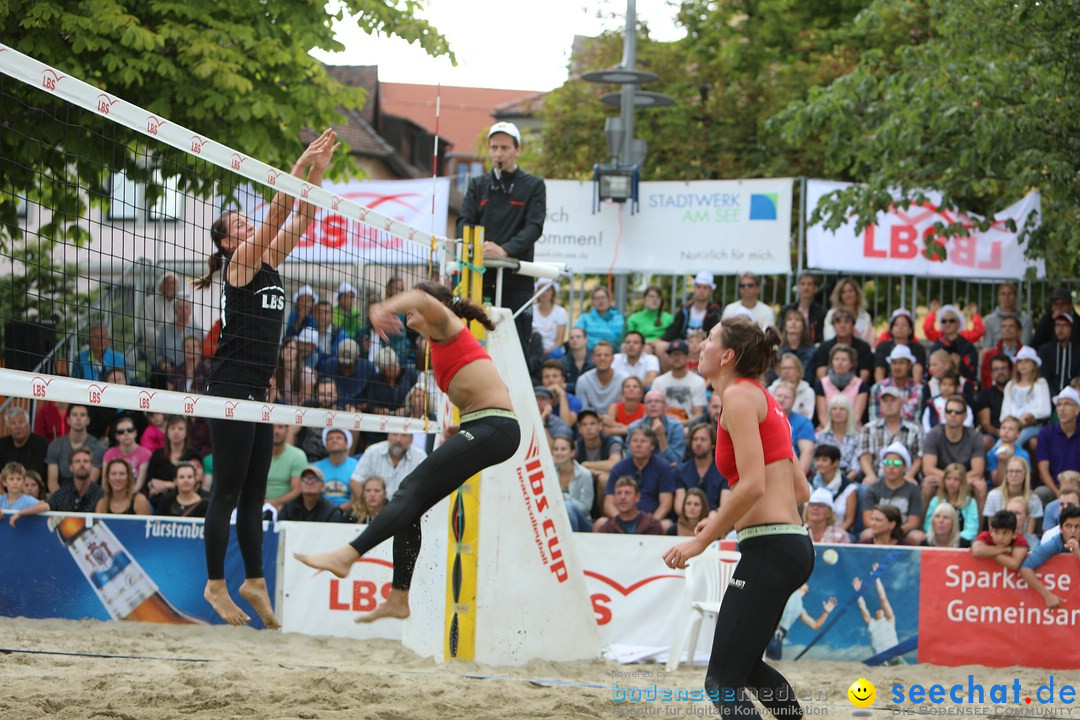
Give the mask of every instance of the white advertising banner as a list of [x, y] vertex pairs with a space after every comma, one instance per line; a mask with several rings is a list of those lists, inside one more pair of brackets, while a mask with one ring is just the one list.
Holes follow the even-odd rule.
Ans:
[[[806, 233], [808, 267], [843, 272], [965, 278], [1022, 278], [1027, 268], [1035, 267], [1039, 277], [1046, 277], [1043, 260], [1032, 261], [1025, 258], [1026, 243], [1020, 243], [1020, 234], [1031, 213], [1041, 214], [1041, 196], [1036, 191], [995, 215], [993, 225], [985, 233], [975, 230], [968, 236], [948, 239], [946, 260], [929, 259], [924, 255], [925, 239], [935, 235], [934, 224], [973, 223], [977, 216], [939, 209], [934, 203], [940, 199], [940, 193], [926, 193], [931, 201], [923, 205], [912, 205], [906, 210], [894, 207], [878, 216], [877, 223], [856, 234], [854, 219], [834, 231], [827, 230], [820, 224], [808, 227]], [[850, 187], [850, 183], [808, 179], [806, 205], [809, 216], [823, 197], [834, 191]], [[1011, 218], [1018, 229], [1011, 232], [1005, 224]]]
[[535, 248], [535, 260], [566, 263], [574, 273], [643, 272], [694, 274], [702, 270], [731, 275], [747, 270], [762, 274], [783, 274], [791, 271], [791, 218], [793, 181], [789, 178], [640, 183], [640, 209], [631, 215], [629, 203], [602, 203], [598, 211], [593, 213], [593, 183], [567, 180], [547, 180], [547, 217], [543, 234]]

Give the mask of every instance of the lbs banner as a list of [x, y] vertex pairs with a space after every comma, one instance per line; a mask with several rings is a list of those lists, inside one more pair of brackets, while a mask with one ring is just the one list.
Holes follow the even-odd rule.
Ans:
[[735, 274], [747, 270], [762, 274], [779, 274], [791, 272], [791, 238], [792, 178], [721, 181], [647, 182], [640, 183], [640, 210], [632, 215], [629, 204], [602, 203], [598, 212], [593, 213], [593, 183], [567, 180], [547, 180], [547, 217], [542, 237], [535, 246], [535, 260], [565, 263], [575, 272], [649, 272], [693, 274], [705, 269], [716, 274]]

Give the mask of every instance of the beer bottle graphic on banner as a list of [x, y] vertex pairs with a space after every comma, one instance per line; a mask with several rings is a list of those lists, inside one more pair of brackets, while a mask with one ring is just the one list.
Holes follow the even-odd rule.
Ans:
[[179, 610], [168, 601], [147, 573], [131, 556], [103, 521], [88, 525], [85, 517], [66, 517], [54, 516], [49, 519], [49, 526], [66, 546], [83, 574], [110, 615], [113, 619], [174, 624], [208, 624], [202, 620]]

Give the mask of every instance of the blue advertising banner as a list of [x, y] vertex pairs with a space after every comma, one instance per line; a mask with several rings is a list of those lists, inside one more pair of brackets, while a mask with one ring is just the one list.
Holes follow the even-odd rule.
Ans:
[[872, 665], [916, 663], [919, 613], [920, 553], [917, 548], [833, 545], [816, 545], [816, 566], [808, 583], [788, 600], [776, 634], [766, 654], [772, 659], [808, 659], [857, 661]]
[[[50, 514], [20, 518], [15, 529], [0, 521], [0, 578], [18, 578], [17, 582], [0, 582], [0, 615], [36, 618], [101, 619], [124, 619], [183, 624], [223, 623], [203, 597], [206, 576], [202, 521], [149, 517]], [[270, 597], [275, 598], [277, 574], [278, 533], [271, 528], [263, 535], [263, 564]], [[237, 591], [246, 575], [233, 532], [226, 557], [226, 573], [230, 594], [247, 610]], [[250, 612], [252, 627], [264, 627], [254, 612]]]

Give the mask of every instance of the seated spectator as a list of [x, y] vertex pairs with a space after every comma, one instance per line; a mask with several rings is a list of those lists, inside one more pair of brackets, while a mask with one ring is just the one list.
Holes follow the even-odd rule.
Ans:
[[338, 344], [337, 357], [329, 366], [328, 373], [333, 379], [337, 387], [337, 404], [349, 412], [356, 412], [361, 404], [368, 384], [375, 377], [377, 370], [375, 364], [360, 356], [360, 348], [356, 341], [347, 337]]
[[103, 325], [92, 325], [89, 330], [88, 343], [89, 347], [81, 352], [78, 356], [73, 369], [72, 377], [80, 379], [96, 381], [100, 380], [108, 368], [121, 368], [127, 371], [124, 354], [111, 348], [111, 339], [109, 329]]
[[362, 491], [363, 485], [369, 477], [381, 477], [384, 481], [388, 501], [392, 499], [401, 482], [427, 457], [423, 450], [413, 446], [413, 435], [406, 433], [389, 433], [386, 440], [370, 445], [361, 457], [353, 472], [350, 483], [354, 496], [358, 496]]
[[598, 414], [606, 411], [614, 403], [619, 401], [622, 381], [626, 377], [613, 369], [614, 349], [608, 341], [599, 341], [592, 350], [593, 369], [586, 372], [578, 378], [575, 393], [582, 403], [584, 408], [595, 410]]
[[156, 349], [154, 375], [156, 379], [153, 383], [155, 387], [167, 388], [169, 379], [175, 377], [176, 368], [184, 362], [184, 337], [195, 336], [201, 341], [205, 332], [193, 320], [193, 309], [190, 299], [178, 296], [175, 301], [173, 317], [159, 329], [156, 341]]
[[699, 488], [694, 487], [687, 491], [680, 510], [677, 513], [677, 520], [668, 531], [667, 534], [683, 537], [695, 537], [697, 525], [707, 519], [710, 513], [709, 504], [704, 492]]
[[21, 463], [27, 470], [36, 471], [44, 477], [47, 473], [47, 464], [46, 459], [49, 443], [42, 435], [32, 432], [28, 413], [24, 408], [13, 404], [5, 413], [6, 424], [10, 434], [0, 438], [0, 468], [11, 462]]
[[1028, 545], [1022, 533], [1018, 532], [1015, 515], [1007, 510], [999, 510], [990, 518], [989, 531], [980, 531], [972, 545], [972, 557], [991, 558], [1004, 567], [1015, 571], [1019, 570], [1028, 553]]
[[171, 375], [167, 379], [167, 389], [185, 393], [204, 393], [206, 386], [206, 381], [209, 375], [210, 363], [203, 358], [202, 347], [202, 336], [190, 334], [183, 337], [182, 344], [181, 362], [173, 368]]
[[851, 479], [855, 479], [859, 472], [858, 449], [859, 433], [857, 429], [856, 419], [849, 400], [845, 395], [836, 395], [832, 399], [824, 416], [822, 427], [817, 433], [815, 440], [816, 445], [833, 445], [841, 450], [840, 471]]
[[1031, 465], [1031, 459], [1029, 453], [1017, 443], [1020, 433], [1020, 422], [1016, 417], [1006, 416], [1001, 419], [1001, 427], [999, 431], [999, 439], [986, 454], [986, 468], [992, 484], [998, 487], [1003, 481], [1003, 475], [1000, 471], [999, 464], [1003, 466], [1014, 455], [1022, 458]]
[[714, 392], [710, 397], [707, 406], [706, 411], [692, 421], [690, 426], [702, 423], [709, 425], [714, 428], [718, 426], [723, 404], [721, 394]]
[[836, 522], [845, 532], [853, 532], [857, 517], [859, 496], [857, 483], [840, 471], [841, 451], [835, 445], [820, 444], [815, 448], [814, 457], [816, 472], [810, 480], [812, 490], [824, 490], [829, 493]]
[[666, 330], [673, 322], [673, 316], [663, 309], [664, 303], [663, 289], [657, 285], [650, 285], [644, 291], [642, 309], [628, 316], [626, 322], [627, 335], [631, 332], [636, 332], [640, 334], [650, 353], [654, 352], [653, 343], [662, 338]]
[[971, 541], [961, 536], [956, 508], [947, 502], [938, 505], [929, 515], [926, 522], [926, 536], [922, 542], [921, 546], [951, 548], [966, 548], [971, 547]]
[[43, 402], [38, 402], [33, 425], [33, 432], [44, 437], [50, 443], [68, 433], [66, 421], [68, 403], [59, 403], [48, 400]]
[[285, 338], [297, 337], [304, 328], [315, 328], [315, 321], [312, 313], [314, 306], [318, 301], [318, 294], [308, 285], [304, 285], [293, 294], [292, 298], [293, 306], [286, 321]]
[[951, 520], [956, 531], [966, 544], [968, 548], [978, 532], [980, 524], [978, 507], [967, 480], [967, 475], [964, 466], [955, 463], [948, 465], [945, 469], [942, 483], [936, 495], [931, 498], [927, 507], [927, 518], [923, 528], [928, 535], [932, 532], [932, 517], [936, 509], [942, 505], [951, 505], [955, 512]]
[[559, 417], [572, 429], [576, 423], [578, 414], [583, 408], [583, 404], [576, 396], [566, 390], [565, 371], [560, 360], [550, 359], [544, 361], [541, 371], [541, 384], [552, 393], [552, 411]]
[[689, 432], [690, 458], [677, 466], [675, 470], [676, 488], [674, 498], [675, 513], [681, 517], [684, 499], [691, 490], [700, 489], [705, 495], [706, 503], [705, 514], [720, 507], [731, 492], [727, 480], [717, 469], [714, 459], [716, 436], [715, 426], [703, 424], [692, 425]]
[[84, 447], [71, 452], [69, 470], [73, 481], [61, 485], [59, 489], [51, 494], [48, 499], [50, 510], [57, 512], [95, 512], [98, 503], [103, 497], [102, 485], [93, 481], [92, 451]]
[[148, 496], [154, 499], [166, 492], [175, 490], [175, 468], [181, 462], [201, 463], [201, 457], [188, 445], [188, 420], [182, 416], [170, 416], [166, 423], [166, 445], [152, 454], [147, 463], [146, 473], [147, 481], [146, 486]]
[[661, 338], [654, 343], [655, 353], [660, 361], [662, 369], [666, 369], [668, 365], [667, 352], [668, 345], [675, 340], [687, 340], [691, 330], [699, 329], [707, 336], [715, 324], [720, 321], [722, 309], [718, 304], [712, 301], [712, 295], [716, 287], [713, 275], [707, 271], [700, 271], [695, 278], [691, 299], [678, 309], [671, 323]]
[[1020, 340], [1020, 321], [1016, 315], [1003, 315], [1000, 319], [1000, 325], [1001, 335], [996, 344], [983, 352], [980, 362], [980, 369], [979, 380], [982, 387], [987, 387], [993, 383], [991, 368], [991, 363], [993, 359], [1002, 355], [1014, 360], [1017, 354], [1024, 346]]
[[318, 353], [318, 331], [313, 327], [305, 327], [299, 334], [295, 336], [297, 352], [297, 361], [310, 369], [314, 371], [319, 358]]
[[405, 396], [416, 382], [417, 376], [414, 368], [403, 369], [396, 352], [388, 348], [382, 348], [376, 359], [377, 373], [368, 384], [363, 397], [362, 407], [365, 412], [379, 414], [403, 416], [407, 414], [404, 401]]
[[622, 347], [624, 351], [616, 354], [612, 366], [616, 372], [626, 376], [633, 376], [639, 378], [646, 387], [650, 386], [658, 375], [660, 369], [659, 362], [655, 355], [646, 353], [644, 336], [636, 330], [629, 330], [625, 335]]
[[816, 396], [813, 387], [804, 379], [805, 369], [802, 362], [796, 354], [789, 352], [781, 355], [778, 367], [778, 377], [768, 387], [770, 394], [783, 381], [795, 387], [795, 400], [793, 404], [793, 412], [803, 416], [809, 420], [813, 419], [816, 409]]
[[146, 292], [141, 317], [135, 319], [136, 340], [141, 357], [151, 362], [156, 355], [155, 344], [158, 331], [173, 317], [175, 301], [180, 285], [177, 275], [167, 271], [160, 279], [155, 287]]
[[114, 459], [105, 465], [104, 473], [105, 477], [103, 497], [98, 501], [95, 512], [101, 514], [122, 514], [151, 515], [151, 506], [146, 497], [135, 491], [135, 476], [129, 464], [124, 459]]
[[671, 370], [659, 376], [652, 382], [652, 391], [659, 391], [666, 397], [667, 413], [685, 425], [704, 411], [707, 401], [707, 391], [705, 379], [698, 374], [690, 372], [687, 366], [689, 348], [686, 342], [679, 340], [670, 343], [667, 350]]
[[357, 523], [366, 524], [371, 522], [387, 504], [387, 493], [385, 480], [377, 476], [370, 476], [363, 482], [361, 492], [353, 503], [353, 514], [356, 519]]
[[[1056, 321], [1056, 316], [1063, 313], [1068, 313], [1075, 317], [1075, 310], [1072, 300], [1072, 295], [1069, 289], [1060, 287], [1053, 290], [1050, 297], [1051, 305], [1049, 311], [1043, 313], [1031, 338], [1030, 342], [1024, 344], [1037, 348], [1051, 342], [1055, 339], [1054, 325]], [[1072, 340], [1080, 342], [1080, 338], [1075, 333]]]
[[940, 388], [940, 379], [949, 371], [955, 372], [960, 379], [960, 391], [968, 405], [973, 404], [974, 395], [973, 384], [959, 373], [958, 364], [953, 356], [943, 349], [929, 353], [928, 370], [929, 379], [924, 383], [921, 404], [923, 408], [927, 407], [932, 400], [943, 394]]
[[1020, 419], [1021, 429], [1018, 445], [1025, 447], [1031, 439], [1036, 437], [1042, 427], [1050, 418], [1052, 411], [1050, 399], [1051, 395], [1046, 379], [1039, 375], [1039, 368], [1043, 361], [1031, 347], [1023, 347], [1017, 355], [1013, 377], [1006, 385], [1003, 391], [1004, 397], [1001, 410], [1002, 416], [1012, 416]]
[[145, 412], [146, 426], [139, 440], [140, 445], [148, 450], [152, 453], [165, 446], [166, 442], [165, 431], [165, 426], [167, 417], [164, 413], [156, 412]]
[[1059, 474], [1057, 478], [1059, 490], [1059, 497], [1044, 506], [1043, 531], [1047, 530], [1058, 525], [1060, 506], [1060, 494], [1066, 490], [1076, 490], [1080, 491], [1080, 472], [1073, 470], [1068, 470]]
[[[1019, 531], [1030, 526], [1027, 503], [1021, 497], [1014, 497], [1007, 502], [1005, 509], [1013, 513], [1016, 518], [1016, 526]], [[1030, 550], [1034, 550], [1041, 544], [1040, 537], [1034, 533], [1021, 533], [1028, 544]]]
[[589, 518], [595, 498], [595, 488], [592, 474], [586, 469], [574, 460], [574, 441], [569, 435], [558, 435], [553, 439], [551, 450], [557, 476], [559, 480], [571, 527], [574, 532], [588, 532], [593, 528]]
[[1035, 491], [1045, 505], [1058, 495], [1056, 480], [1063, 471], [1080, 469], [1080, 436], [1077, 432], [1077, 417], [1080, 412], [1080, 392], [1069, 386], [1053, 399], [1057, 410], [1058, 422], [1045, 425], [1040, 431], [1037, 439], [1036, 456], [1041, 484]]
[[754, 319], [762, 330], [776, 325], [775, 313], [769, 305], [760, 301], [761, 288], [761, 282], [758, 276], [751, 272], [743, 272], [738, 279], [738, 289], [740, 297], [738, 301], [731, 303], [724, 308], [721, 318], [725, 319], [733, 316], [741, 306], [752, 313]]
[[1072, 506], [1080, 506], [1080, 489], [1074, 488], [1062, 488], [1058, 500], [1057, 517], [1058, 523], [1050, 527], [1044, 527], [1042, 539], [1048, 539], [1056, 535], [1060, 534], [1060, 513], [1064, 508]]
[[934, 427], [923, 439], [923, 489], [926, 500], [939, 489], [944, 473], [943, 468], [952, 463], [959, 463], [965, 466], [969, 483], [980, 505], [986, 500], [987, 484], [984, 476], [985, 464], [984, 448], [981, 435], [978, 431], [963, 424], [968, 414], [968, 405], [960, 394], [947, 398], [945, 410], [945, 423]]
[[896, 507], [891, 505], [876, 505], [867, 511], [865, 523], [867, 527], [858, 541], [863, 544], [884, 545], [898, 545], [905, 534], [900, 510]]
[[1069, 312], [1063, 312], [1054, 314], [1054, 339], [1037, 348], [1042, 375], [1049, 385], [1049, 391], [1055, 394], [1067, 387], [1073, 378], [1080, 376], [1080, 348], [1073, 336], [1075, 332], [1074, 326], [1075, 315]]
[[[924, 322], [924, 331], [933, 342], [931, 353], [940, 349], [946, 350], [955, 360], [960, 376], [974, 383], [977, 379], [979, 365], [978, 351], [973, 342], [962, 334], [965, 324], [964, 315], [954, 305], [945, 305], [938, 311], [937, 316], [941, 331], [939, 336], [934, 339], [932, 311]], [[977, 314], [973, 317], [978, 318]]]
[[279, 351], [278, 365], [275, 370], [276, 388], [282, 402], [289, 405], [303, 405], [313, 398], [318, 375], [313, 369], [305, 364], [300, 358], [298, 341], [296, 337], [290, 337], [285, 339]]
[[1020, 577], [1042, 597], [1047, 607], [1051, 609], [1059, 607], [1066, 600], [1049, 591], [1034, 572], [1053, 556], [1064, 553], [1070, 553], [1075, 559], [1080, 560], [1080, 507], [1069, 507], [1061, 509], [1061, 533], [1049, 539], [1044, 539], [1040, 545], [1023, 563], [1020, 570]]
[[[410, 391], [406, 398], [406, 404], [409, 416], [414, 418], [427, 419], [432, 429], [438, 425], [437, 418], [436, 405], [426, 406], [426, 399], [427, 393], [425, 388], [418, 383]], [[435, 433], [428, 433], [422, 424], [412, 433], [414, 446], [428, 454], [434, 450]]]
[[635, 481], [635, 494], [638, 498], [637, 507], [665, 525], [662, 532], [669, 528], [671, 521], [667, 518], [672, 511], [675, 486], [674, 475], [670, 466], [658, 453], [657, 437], [649, 427], [638, 426], [631, 429], [628, 439], [630, 456], [613, 467], [606, 487], [603, 508], [605, 517], [612, 518], [623, 511], [617, 509], [614, 499], [617, 478], [628, 476]]
[[833, 507], [833, 495], [822, 487], [814, 491], [804, 509], [804, 521], [813, 543], [849, 543], [848, 533], [837, 523]]
[[49, 492], [54, 492], [63, 484], [71, 482], [70, 461], [72, 451], [84, 446], [92, 452], [93, 468], [91, 482], [98, 482], [101, 475], [101, 466], [105, 448], [101, 442], [87, 433], [90, 418], [87, 406], [78, 404], [69, 404], [66, 413], [66, 421], [68, 432], [50, 443], [46, 452], [47, 480]]
[[553, 392], [544, 386], [535, 386], [534, 393], [540, 415], [542, 425], [544, 429], [550, 446], [554, 437], [562, 435], [569, 437], [573, 437], [573, 430], [553, 410]]
[[1027, 462], [1021, 458], [1014, 456], [1005, 465], [1004, 481], [1000, 487], [995, 488], [989, 492], [983, 511], [984, 517], [990, 518], [1005, 507], [1012, 498], [1021, 498], [1026, 502], [1028, 509], [1028, 526], [1019, 529], [1022, 535], [1035, 532], [1037, 521], [1043, 516], [1043, 506], [1037, 495], [1032, 492], [1030, 482], [1030, 468]]
[[568, 391], [576, 394], [576, 384], [579, 377], [593, 368], [591, 353], [588, 349], [588, 337], [586, 331], [581, 328], [570, 328], [568, 335], [568, 340], [564, 347], [564, 353], [562, 358]]
[[323, 494], [325, 498], [341, 508], [344, 514], [352, 509], [351, 479], [358, 464], [357, 460], [348, 456], [353, 440], [352, 433], [344, 429], [331, 427], [322, 430], [322, 441], [328, 452], [327, 457], [313, 464], [320, 471], [324, 484]]
[[339, 344], [347, 337], [344, 331], [333, 324], [333, 308], [329, 302], [322, 301], [316, 303], [313, 310], [313, 314], [317, 336], [315, 370], [321, 374], [329, 374], [333, 363], [337, 357]]
[[[912, 462], [907, 450], [901, 443], [894, 443], [881, 451], [883, 474], [880, 482], [874, 483], [866, 489], [865, 504], [876, 508], [886, 505], [895, 507], [900, 512], [900, 536], [906, 544], [917, 545], [921, 543], [926, 534], [922, 531], [923, 502], [918, 486], [914, 483], [907, 481], [903, 475]], [[872, 526], [872, 510], [864, 513], [864, 523], [867, 529], [862, 533], [862, 541], [871, 541], [881, 528]]]
[[[958, 374], [951, 370], [947, 370], [939, 380], [940, 394], [932, 399], [923, 410], [922, 422], [924, 433], [928, 433], [932, 429], [943, 422], [945, 418], [947, 398], [957, 394], [959, 390], [960, 380]], [[974, 427], [974, 416], [969, 406], [963, 424], [967, 427]]]
[[[834, 287], [830, 297], [831, 308], [824, 317], [824, 340], [827, 342], [840, 336], [840, 330], [834, 323], [837, 314], [846, 311], [852, 320], [852, 330], [855, 336], [871, 348], [877, 341], [873, 326], [873, 319], [867, 311], [864, 293], [859, 283], [849, 276], [838, 281]], [[849, 340], [841, 339], [840, 342], [851, 344]]]
[[984, 322], [985, 334], [982, 340], [982, 348], [994, 349], [1004, 334], [1001, 328], [1002, 320], [1006, 317], [1015, 317], [1020, 333], [1020, 342], [1026, 345], [1031, 343], [1034, 328], [1030, 315], [1021, 311], [1017, 304], [1017, 290], [1015, 284], [1011, 282], [1004, 282], [999, 286], [998, 296], [999, 303], [997, 308], [985, 317]]
[[910, 422], [919, 422], [924, 386], [913, 378], [912, 373], [915, 361], [915, 357], [906, 345], [897, 345], [885, 358], [888, 365], [889, 374], [876, 382], [871, 388], [869, 395], [869, 416], [871, 420], [876, 419], [880, 413], [881, 396], [885, 388], [892, 387], [900, 391], [901, 407], [901, 417]]
[[905, 348], [907, 352], [895, 355], [910, 360], [907, 376], [920, 385], [926, 368], [927, 358], [926, 351], [916, 338], [912, 313], [905, 308], [895, 310], [890, 317], [888, 328], [879, 336], [874, 355], [874, 378], [877, 383], [892, 375], [892, 362], [889, 358], [893, 355], [893, 350], [897, 348]]
[[324, 480], [318, 467], [309, 464], [300, 473], [300, 495], [286, 503], [278, 514], [278, 520], [314, 522], [346, 522], [346, 518], [339, 505], [324, 497]]
[[343, 331], [348, 339], [353, 339], [360, 337], [364, 324], [364, 317], [356, 306], [358, 295], [355, 287], [344, 280], [337, 289], [332, 316], [332, 324]]
[[781, 382], [771, 393], [785, 414], [790, 424], [793, 449], [794, 454], [798, 459], [804, 474], [809, 474], [813, 461], [813, 453], [815, 442], [815, 437], [812, 423], [801, 415], [792, 412], [795, 394], [794, 388], [790, 384]]
[[114, 436], [117, 443], [104, 453], [103, 459], [106, 463], [114, 459], [122, 459], [128, 462], [136, 477], [136, 492], [141, 492], [147, 481], [149, 463], [153, 455], [150, 451], [136, 443], [136, 425], [134, 419], [128, 415], [122, 415], [116, 422], [114, 428]]
[[31, 470], [25, 470], [23, 493], [37, 500], [46, 500], [48, 495], [47, 489], [44, 478], [37, 471]]
[[559, 287], [557, 282], [547, 278], [535, 280], [534, 292], [539, 292], [532, 313], [532, 327], [534, 332], [540, 334], [545, 358], [557, 359], [562, 357], [567, 328], [569, 321], [566, 309], [557, 303]]
[[599, 415], [593, 410], [585, 409], [579, 414], [577, 427], [579, 434], [576, 444], [576, 461], [596, 475], [600, 487], [606, 486], [609, 473], [614, 465], [623, 459], [623, 442], [621, 438], [608, 436], [603, 433]]
[[598, 342], [605, 341], [613, 348], [621, 344], [624, 331], [624, 319], [622, 313], [612, 306], [610, 293], [605, 286], [597, 286], [590, 295], [591, 305], [590, 310], [579, 317], [575, 325], [586, 330], [588, 341], [588, 348], [591, 353]]
[[[806, 380], [806, 370], [813, 366], [814, 358], [817, 348], [811, 341], [806, 319], [799, 310], [791, 308], [782, 313], [783, 330], [782, 334], [783, 342], [779, 350], [781, 357], [789, 354], [794, 356], [803, 370], [803, 375], [798, 380]], [[791, 377], [788, 381], [794, 381]]]
[[881, 449], [895, 442], [900, 442], [907, 449], [912, 460], [906, 478], [915, 483], [922, 468], [923, 436], [920, 426], [904, 419], [901, 414], [903, 391], [895, 387], [887, 387], [882, 390], [880, 400], [879, 417], [866, 425], [860, 430], [857, 452], [865, 486], [876, 482], [881, 474], [879, 455]]
[[612, 436], [625, 437], [630, 424], [644, 417], [645, 409], [643, 401], [645, 392], [643, 382], [635, 376], [628, 376], [623, 381], [621, 391], [622, 400], [611, 405], [602, 420], [605, 433]]
[[26, 470], [20, 463], [10, 462], [4, 466], [1, 472], [5, 493], [0, 496], [0, 519], [4, 518], [4, 511], [8, 513], [10, 526], [14, 528], [19, 518], [25, 515], [40, 514], [49, 510], [49, 505], [45, 502], [23, 493]]
[[164, 516], [179, 517], [205, 517], [209, 497], [209, 493], [200, 490], [196, 467], [192, 463], [182, 462], [177, 465], [175, 473], [175, 490], [162, 494], [156, 505], [155, 514]]
[[642, 500], [637, 481], [631, 476], [623, 476], [613, 483], [613, 492], [605, 502], [606, 506], [610, 500], [613, 513], [601, 521], [596, 527], [597, 532], [605, 533], [649, 535], [659, 535], [666, 534], [663, 525], [654, 516], [640, 509]]
[[996, 355], [990, 360], [991, 383], [982, 389], [976, 398], [975, 405], [975, 411], [977, 426], [983, 434], [985, 442], [992, 443], [1000, 437], [1000, 427], [1001, 411], [1004, 401], [1004, 388], [1012, 377], [1013, 369], [1013, 361], [1006, 355]]
[[818, 380], [814, 386], [818, 422], [823, 424], [829, 404], [835, 396], [845, 395], [853, 409], [856, 422], [860, 424], [868, 404], [870, 385], [860, 379], [856, 372], [857, 355], [852, 347], [842, 344], [833, 345], [828, 357], [828, 369], [825, 375]]
[[[786, 319], [788, 310], [796, 310], [803, 316], [808, 331], [810, 344], [817, 344], [824, 340], [824, 321], [826, 313], [826, 308], [815, 300], [820, 289], [818, 279], [812, 272], [803, 272], [798, 276], [797, 287], [798, 298], [796, 302], [783, 307], [779, 316]], [[804, 360], [804, 365], [811, 370], [810, 361]]]
[[635, 428], [646, 427], [650, 429], [655, 443], [655, 450], [663, 460], [672, 465], [682, 462], [686, 449], [686, 440], [682, 424], [668, 413], [664, 394], [658, 390], [650, 390], [644, 397], [644, 417], [631, 423], [628, 428], [628, 432], [632, 432]]

